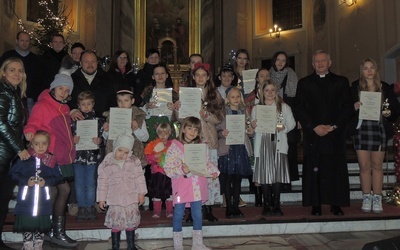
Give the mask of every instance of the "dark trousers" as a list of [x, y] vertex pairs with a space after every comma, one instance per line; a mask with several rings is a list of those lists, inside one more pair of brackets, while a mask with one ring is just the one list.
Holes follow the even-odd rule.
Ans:
[[15, 184], [11, 179], [8, 174], [8, 171], [1, 171], [0, 174], [0, 238], [3, 231], [3, 227], [5, 223], [6, 215], [7, 217], [8, 211], [9, 202], [11, 199], [13, 194], [13, 190], [15, 186]]

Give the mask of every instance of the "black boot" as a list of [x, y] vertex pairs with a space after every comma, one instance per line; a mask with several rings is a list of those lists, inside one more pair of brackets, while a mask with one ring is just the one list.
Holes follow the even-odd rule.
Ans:
[[205, 219], [211, 222], [214, 222], [219, 220], [212, 214], [212, 206], [210, 205], [203, 205], [203, 219]]
[[13, 248], [12, 248], [8, 246], [4, 243], [2, 239], [0, 239], [0, 249], [15, 249]]
[[262, 207], [262, 190], [260, 186], [256, 186], [255, 189], [255, 206], [258, 207]]
[[134, 243], [135, 241], [135, 232], [134, 230], [132, 231], [126, 231], [127, 246], [127, 250], [137, 250], [137, 249]]
[[121, 232], [120, 231], [118, 232], [111, 232], [112, 240], [112, 250], [119, 250], [120, 248], [120, 236]]
[[230, 219], [233, 218], [234, 218], [234, 210], [232, 202], [232, 196], [230, 195], [228, 196], [226, 196], [226, 214], [225, 212], [226, 218]]
[[263, 201], [263, 208], [262, 215], [266, 216], [270, 216], [272, 215], [271, 204], [271, 185], [267, 184], [263, 184], [261, 185], [262, 191], [262, 195], [264, 200]]
[[232, 183], [233, 206], [234, 216], [235, 218], [239, 218], [244, 217], [243, 213], [240, 211], [239, 207], [240, 199], [241, 183], [241, 179], [240, 175], [234, 174], [236, 175], [231, 175], [232, 179], [231, 181]]
[[54, 217], [53, 218], [53, 231], [54, 235], [51, 241], [54, 244], [65, 247], [74, 247], [78, 246], [78, 242], [72, 239], [68, 236], [66, 235], [65, 230], [65, 216], [56, 216]]
[[239, 207], [239, 203], [234, 202], [233, 205], [234, 217], [237, 218], [243, 218], [244, 216], [244, 214], [240, 211]]
[[284, 215], [280, 208], [280, 197], [281, 183], [274, 183], [273, 185], [272, 183], [273, 195], [273, 208], [272, 212], [274, 216], [282, 216]]
[[192, 217], [190, 207], [189, 209], [189, 213], [185, 221], [188, 223], [192, 223], [193, 222], [193, 218]]
[[149, 196], [149, 200], [148, 209], [149, 211], [153, 211], [154, 209], [154, 207], [152, 197]]

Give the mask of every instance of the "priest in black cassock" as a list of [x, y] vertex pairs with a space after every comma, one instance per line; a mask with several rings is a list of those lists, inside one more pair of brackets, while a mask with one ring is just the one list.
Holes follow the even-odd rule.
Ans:
[[314, 53], [312, 63], [315, 70], [314, 73], [301, 79], [298, 83], [295, 112], [303, 129], [303, 144], [304, 150], [302, 182], [302, 195], [303, 206], [312, 206], [312, 215], [322, 215], [321, 204], [331, 205], [330, 210], [334, 215], [345, 215], [341, 207], [350, 205], [349, 183], [346, 154], [346, 135], [345, 130], [354, 110], [351, 99], [349, 82], [346, 77], [337, 75], [329, 71], [332, 62], [329, 54], [325, 51], [320, 50]]

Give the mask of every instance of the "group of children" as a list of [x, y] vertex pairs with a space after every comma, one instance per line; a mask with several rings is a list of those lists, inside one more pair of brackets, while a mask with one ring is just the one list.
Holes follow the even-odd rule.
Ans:
[[[177, 138], [173, 139], [172, 117], [179, 117], [180, 102], [175, 97], [168, 107], [173, 111], [171, 116], [152, 116], [150, 110], [155, 107], [154, 92], [159, 88], [164, 88], [168, 72], [164, 65], [156, 66], [153, 73], [154, 85], [148, 103], [142, 109], [134, 106], [133, 92], [124, 89], [116, 93], [118, 107], [132, 109], [131, 128], [122, 131], [115, 140], [108, 140], [109, 122], [96, 117], [94, 110], [95, 101], [92, 92], [82, 92], [78, 98], [78, 107], [86, 119], [98, 119], [97, 137], [92, 138], [93, 144], [106, 146], [106, 154], [103, 158], [100, 150], [80, 150], [76, 152], [74, 144], [79, 143], [80, 138], [76, 134], [77, 122], [70, 119], [67, 102], [74, 86], [69, 75], [57, 74], [49, 90], [44, 91], [33, 109], [24, 131], [26, 139], [31, 142], [31, 159], [19, 162], [12, 168], [12, 177], [20, 185], [16, 210], [15, 232], [24, 232], [24, 245], [43, 244], [43, 233], [51, 231], [55, 236], [75, 242], [65, 234], [65, 209], [69, 191], [68, 182], [74, 177], [79, 210], [77, 220], [94, 219], [96, 215], [95, 205], [97, 201], [101, 209], [107, 209], [105, 224], [111, 231], [113, 249], [119, 249], [121, 231], [125, 230], [129, 249], [134, 249], [135, 230], [140, 224], [139, 205], [144, 203], [148, 191], [154, 205], [153, 218], [160, 218], [162, 203], [165, 202], [167, 218], [173, 217], [173, 229], [174, 249], [183, 249], [182, 221], [186, 206], [190, 204], [193, 227], [193, 249], [205, 249], [202, 238], [202, 224], [203, 214], [210, 221], [218, 220], [212, 213], [212, 205], [219, 200], [222, 193], [226, 196], [226, 218], [242, 217], [243, 213], [239, 209], [241, 177], [253, 175], [254, 181], [260, 184], [264, 192], [264, 215], [284, 215], [280, 209], [280, 183], [289, 182], [286, 156], [287, 150], [286, 133], [294, 127], [294, 120], [290, 109], [277, 94], [277, 86], [269, 80], [258, 81], [254, 93], [260, 105], [273, 106], [282, 117], [281, 126], [272, 134], [256, 132], [258, 114], [254, 110], [249, 110], [243, 99], [243, 90], [231, 84], [234, 77], [234, 70], [224, 68], [221, 72], [222, 87], [217, 89], [211, 77], [209, 63], [195, 63], [192, 70], [193, 86], [202, 89], [202, 108], [198, 117], [187, 117], [181, 120]], [[207, 143], [207, 177], [193, 173], [184, 162], [184, 145]], [[226, 145], [225, 140], [229, 133], [226, 127], [225, 115], [246, 115], [246, 128], [245, 145]], [[147, 186], [143, 167], [150, 163], [152, 176]], [[57, 196], [50, 198], [49, 189], [52, 185], [58, 189]], [[249, 160], [253, 155], [253, 147], [255, 159], [254, 170]], [[254, 147], [249, 141], [254, 136]], [[148, 135], [153, 129], [157, 134]], [[147, 121], [152, 124], [147, 130]], [[147, 147], [142, 145], [149, 140]], [[55, 209], [51, 209], [52, 202]]]

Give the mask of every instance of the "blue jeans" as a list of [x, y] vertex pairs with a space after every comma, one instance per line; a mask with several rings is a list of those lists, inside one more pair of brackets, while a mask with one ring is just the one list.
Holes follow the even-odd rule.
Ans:
[[97, 172], [97, 165], [90, 165], [78, 164], [74, 163], [75, 178], [75, 188], [77, 201], [79, 207], [90, 207], [94, 205], [96, 201], [97, 175], [96, 170]]
[[[193, 230], [202, 230], [202, 201], [196, 201], [190, 203], [191, 210], [191, 214], [193, 219]], [[181, 203], [179, 204], [175, 204], [174, 210], [173, 221], [173, 232], [181, 232], [182, 230], [182, 222], [185, 211], [185, 207], [186, 203]]]

